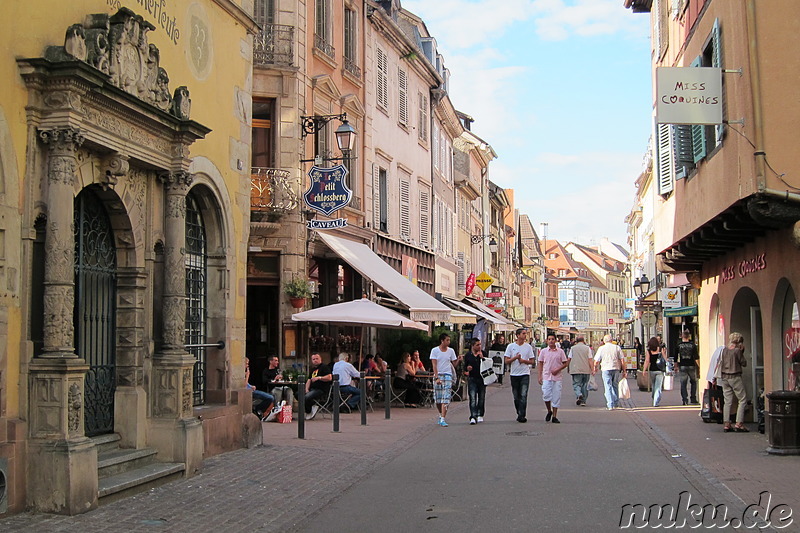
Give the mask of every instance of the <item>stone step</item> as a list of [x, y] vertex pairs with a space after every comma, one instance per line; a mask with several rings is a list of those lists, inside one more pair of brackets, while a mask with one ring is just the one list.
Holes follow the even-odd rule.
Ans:
[[153, 463], [139, 468], [99, 479], [98, 494], [100, 504], [109, 503], [162, 485], [181, 478], [185, 469], [183, 463]]
[[101, 479], [115, 475], [130, 470], [134, 470], [155, 462], [156, 450], [151, 448], [133, 449], [127, 449], [117, 448], [112, 450], [106, 451], [98, 454], [98, 475]]
[[98, 455], [111, 450], [119, 448], [119, 442], [121, 439], [120, 435], [116, 433], [107, 434], [96, 436], [91, 438], [97, 448]]

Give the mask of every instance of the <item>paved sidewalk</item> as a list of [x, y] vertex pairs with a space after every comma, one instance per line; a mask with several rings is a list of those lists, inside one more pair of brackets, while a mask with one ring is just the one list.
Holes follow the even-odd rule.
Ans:
[[[405, 453], [423, 439], [456, 439], [467, 418], [467, 402], [452, 403], [448, 417], [452, 428], [437, 428], [435, 409], [392, 409], [392, 420], [385, 420], [382, 408], [368, 414], [369, 426], [361, 427], [359, 413], [342, 415], [340, 434], [332, 432], [331, 418], [306, 423], [306, 441], [297, 440], [297, 424], [264, 424], [264, 446], [229, 453], [206, 460], [202, 473], [74, 517], [24, 514], [0, 520], [1, 532], [33, 531], [42, 532], [168, 531], [197, 533], [214, 530], [237, 532], [303, 530], [308, 514], [319, 511]], [[759, 492], [770, 491], [774, 504], [784, 503], [800, 514], [800, 500], [794, 479], [800, 470], [800, 457], [779, 457], [766, 454], [767, 438], [757, 433], [751, 423], [751, 434], [723, 433], [720, 425], [701, 423], [698, 406], [681, 407], [679, 391], [666, 391], [661, 408], [649, 408], [649, 393], [639, 391], [631, 378], [632, 398], [621, 413], [606, 413], [601, 391], [591, 394], [588, 407], [575, 407], [570, 387], [564, 386], [561, 417], [565, 431], [576, 431], [575, 438], [591, 439], [592, 423], [598, 423], [597, 431], [608, 431], [609, 416], [617, 420], [615, 427], [643, 443], [650, 442], [689, 482], [692, 489], [709, 502], [724, 503], [738, 510], [758, 502]], [[496, 414], [499, 410], [512, 427], [534, 433], [543, 423], [537, 419], [543, 411], [540, 388], [533, 378], [529, 396], [529, 425], [514, 424], [509, 384], [490, 386], [487, 401], [491, 406], [492, 419], [483, 430], [491, 430], [493, 424], [505, 424]], [[642, 439], [631, 432], [635, 426], [648, 438]], [[460, 440], [451, 444], [458, 448], [467, 444]], [[580, 433], [569, 426], [581, 423]], [[676, 494], [664, 494], [672, 501]], [[610, 470], [618, 463], [607, 463]], [[568, 498], [569, 488], [561, 496]]]

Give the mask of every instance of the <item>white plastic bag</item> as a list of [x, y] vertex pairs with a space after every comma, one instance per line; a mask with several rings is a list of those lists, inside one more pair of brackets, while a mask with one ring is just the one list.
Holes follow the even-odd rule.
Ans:
[[598, 390], [598, 386], [595, 377], [595, 375], [591, 375], [588, 382], [587, 387], [588, 391], [596, 391]]
[[630, 399], [630, 389], [626, 379], [622, 378], [618, 385], [618, 395], [619, 399]]

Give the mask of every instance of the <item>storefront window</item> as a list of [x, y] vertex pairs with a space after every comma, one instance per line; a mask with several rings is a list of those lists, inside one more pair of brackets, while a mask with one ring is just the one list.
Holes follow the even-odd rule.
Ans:
[[800, 314], [798, 311], [798, 305], [793, 291], [788, 288], [784, 305], [782, 321], [782, 356], [781, 372], [783, 389], [790, 390], [800, 389], [800, 383], [798, 383], [798, 372], [800, 372]]

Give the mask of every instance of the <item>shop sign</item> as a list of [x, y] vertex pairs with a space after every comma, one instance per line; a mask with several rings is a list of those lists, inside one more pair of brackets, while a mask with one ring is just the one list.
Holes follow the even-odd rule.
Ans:
[[681, 292], [679, 288], [668, 288], [661, 290], [661, 296], [660, 298], [663, 308], [681, 307]]
[[487, 298], [501, 298], [503, 294], [502, 292], [489, 292], [485, 294], [486, 299]]
[[712, 67], [657, 67], [656, 72], [656, 79], [657, 99], [656, 106], [657, 124], [696, 124], [713, 125], [722, 123], [722, 84], [721, 69]]
[[471, 295], [476, 283], [476, 276], [474, 272], [470, 273], [466, 281], [465, 288], [465, 293], [467, 296]]
[[723, 268], [721, 274], [721, 282], [724, 283], [734, 280], [738, 277], [743, 278], [752, 273], [766, 269], [767, 265], [765, 252], [750, 259], [746, 259], [736, 264]]
[[784, 341], [785, 355], [788, 365], [788, 377], [787, 390], [796, 390], [798, 376], [795, 370], [795, 365], [800, 365], [800, 328], [794, 327], [787, 329], [784, 335]]
[[615, 325], [615, 319], [613, 318], [608, 318], [608, 325], [611, 326]]
[[352, 197], [352, 192], [347, 186], [345, 179], [348, 172], [345, 166], [341, 164], [330, 168], [324, 168], [313, 165], [309, 171], [310, 186], [303, 196], [306, 206], [327, 216], [349, 204]]
[[493, 283], [494, 279], [490, 275], [484, 271], [476, 278], [475, 283], [484, 291], [490, 287]]

